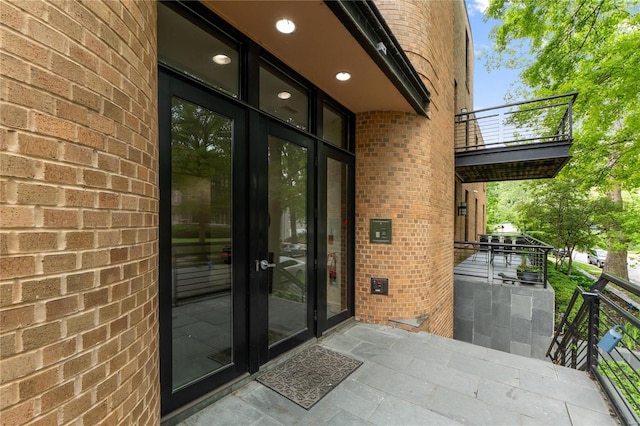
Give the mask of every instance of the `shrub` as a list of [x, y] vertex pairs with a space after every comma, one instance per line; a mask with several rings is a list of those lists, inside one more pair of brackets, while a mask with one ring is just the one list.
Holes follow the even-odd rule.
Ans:
[[555, 270], [554, 265], [552, 261], [548, 261], [548, 280], [555, 292], [556, 316], [556, 324], [560, 322], [565, 311], [577, 286], [580, 286], [586, 290], [590, 288], [594, 281], [580, 272], [574, 269], [571, 276], [566, 275], [567, 268], [564, 264], [559, 270]]
[[624, 398], [636, 414], [640, 417], [640, 376], [637, 371], [633, 369], [630, 365], [623, 361], [612, 361], [598, 364], [598, 369], [601, 374], [609, 378], [612, 382], [621, 392]]

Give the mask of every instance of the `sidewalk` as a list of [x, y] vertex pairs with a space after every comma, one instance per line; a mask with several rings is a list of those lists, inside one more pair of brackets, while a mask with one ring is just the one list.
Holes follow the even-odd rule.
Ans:
[[434, 425], [447, 424], [484, 425], [617, 425], [618, 421], [610, 416], [608, 407], [595, 382], [582, 372], [558, 366], [546, 361], [526, 358], [425, 333], [413, 333], [394, 328], [353, 322], [350, 326], [339, 329], [320, 339], [319, 344], [365, 362], [362, 366], [308, 411], [254, 381], [183, 421], [184, 426], [225, 425]]

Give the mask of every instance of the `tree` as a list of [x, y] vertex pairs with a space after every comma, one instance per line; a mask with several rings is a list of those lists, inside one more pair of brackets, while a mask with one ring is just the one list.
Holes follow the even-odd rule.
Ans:
[[[541, 239], [555, 247], [567, 249], [568, 267], [567, 275], [571, 274], [573, 254], [575, 249], [585, 249], [590, 247], [595, 239], [591, 226], [598, 210], [598, 204], [592, 200], [587, 192], [579, 190], [577, 185], [571, 180], [560, 178], [536, 181], [531, 184], [532, 200], [519, 205], [519, 210], [523, 216], [535, 229], [539, 230]], [[558, 261], [555, 268], [559, 267]]]
[[521, 224], [516, 210], [516, 206], [525, 200], [527, 195], [523, 181], [504, 181], [502, 182], [492, 182], [487, 184], [487, 227], [492, 228], [499, 224], [508, 223], [512, 223], [521, 229]]
[[231, 202], [231, 177], [232, 121], [205, 108], [179, 99], [174, 99], [171, 112], [171, 153], [172, 191], [179, 193], [178, 201], [172, 202], [173, 213], [198, 224], [198, 241], [204, 243], [214, 212], [220, 216], [230, 218]]
[[[492, 0], [487, 11], [487, 16], [504, 22], [491, 31], [496, 45], [493, 63], [522, 68], [521, 77], [523, 84], [531, 89], [533, 95], [541, 97], [576, 91], [580, 94], [574, 106], [575, 125], [573, 159], [567, 168], [573, 176], [579, 176], [577, 184], [586, 188], [593, 188], [609, 197], [619, 216], [628, 216], [636, 206], [624, 204], [622, 192], [640, 187], [640, 168], [636, 165], [640, 154], [640, 65], [640, 0]], [[622, 228], [612, 226], [605, 229], [609, 252], [607, 262], [611, 273], [627, 278], [627, 248], [632, 241]]]

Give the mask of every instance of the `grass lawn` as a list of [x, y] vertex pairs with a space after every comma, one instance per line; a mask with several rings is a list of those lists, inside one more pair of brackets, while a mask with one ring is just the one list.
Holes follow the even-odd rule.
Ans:
[[601, 275], [602, 271], [602, 269], [594, 265], [587, 264], [580, 262], [574, 260], [572, 264], [573, 267], [578, 267], [591, 274], [597, 277]]

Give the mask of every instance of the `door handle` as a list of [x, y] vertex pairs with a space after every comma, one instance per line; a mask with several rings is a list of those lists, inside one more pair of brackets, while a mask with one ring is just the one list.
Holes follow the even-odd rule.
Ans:
[[268, 269], [271, 268], [275, 268], [277, 264], [273, 263], [269, 263], [269, 261], [264, 259], [259, 261], [257, 259], [256, 262], [256, 271], [263, 270], [263, 271]]

